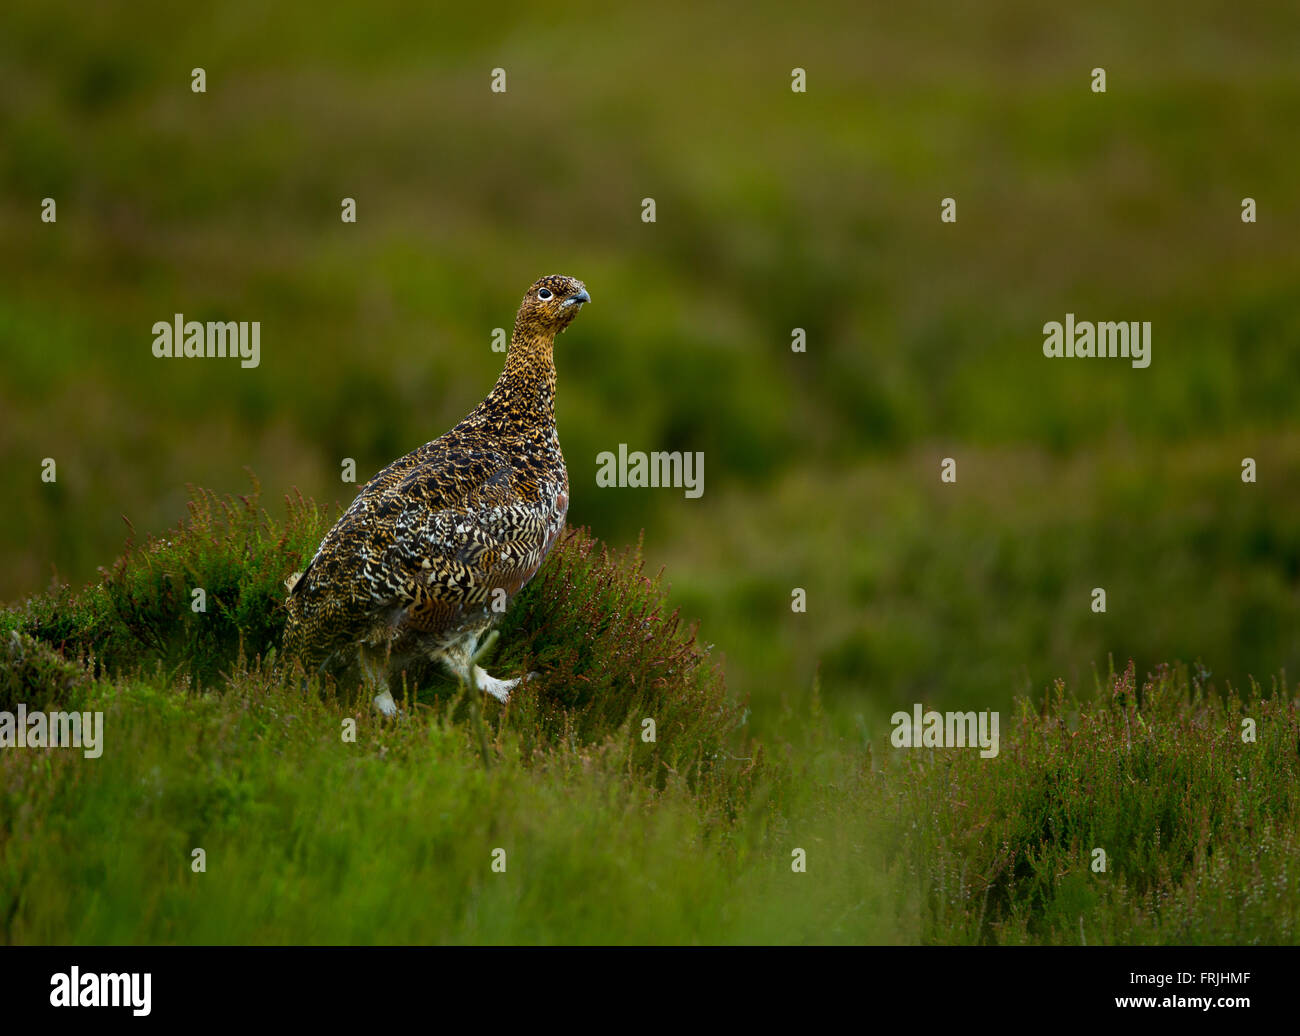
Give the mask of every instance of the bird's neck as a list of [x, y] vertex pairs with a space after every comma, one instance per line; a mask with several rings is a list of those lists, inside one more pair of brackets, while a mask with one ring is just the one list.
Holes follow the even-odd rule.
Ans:
[[522, 334], [516, 329], [511, 340], [504, 369], [491, 394], [501, 403], [523, 424], [555, 426], [554, 403], [556, 383], [556, 372], [553, 356], [554, 337], [534, 333]]

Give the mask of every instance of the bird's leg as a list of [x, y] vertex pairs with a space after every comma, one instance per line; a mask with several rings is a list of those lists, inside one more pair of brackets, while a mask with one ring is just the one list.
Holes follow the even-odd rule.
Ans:
[[450, 670], [468, 686], [478, 688], [504, 704], [508, 701], [510, 693], [520, 683], [520, 679], [501, 680], [491, 676], [474, 662], [478, 646], [478, 633], [471, 632], [442, 651], [440, 659]]
[[359, 665], [365, 685], [370, 692], [377, 692], [373, 699], [375, 707], [384, 715], [390, 717], [397, 714], [398, 708], [389, 690], [387, 677], [388, 665], [387, 652], [362, 643], [359, 650]]
[[493, 677], [485, 672], [482, 668], [476, 665], [473, 670], [477, 684], [482, 690], [503, 703], [508, 701], [510, 693], [521, 682], [520, 678], [504, 680]]

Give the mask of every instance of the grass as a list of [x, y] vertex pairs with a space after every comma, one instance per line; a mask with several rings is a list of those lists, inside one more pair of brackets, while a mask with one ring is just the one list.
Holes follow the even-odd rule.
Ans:
[[1215, 693], [1185, 667], [1161, 667], [1139, 688], [1132, 664], [1099, 684], [1096, 695], [1082, 701], [1059, 682], [1037, 708], [1023, 698], [1003, 753], [989, 764], [970, 753], [914, 757], [906, 782], [893, 795], [898, 815], [918, 818], [905, 835], [919, 861], [918, 876], [928, 892], [932, 927], [926, 938], [939, 942], [1051, 943], [1294, 944], [1300, 935], [1298, 794], [1300, 731], [1295, 699], [1276, 681], [1268, 693], [1253, 683], [1245, 695]]
[[[667, 586], [645, 573], [636, 548], [614, 553], [580, 531], [567, 536], [505, 618], [495, 668], [540, 670], [507, 709], [485, 705], [491, 767], [481, 760], [463, 692], [435, 673], [406, 673], [407, 719], [385, 722], [344, 688], [283, 678], [272, 653], [283, 621], [277, 582], [311, 549], [330, 516], [309, 501], [291, 497], [280, 520], [262, 510], [255, 487], [244, 499], [193, 491], [189, 519], [166, 537], [132, 544], [95, 586], [38, 597], [0, 619], [2, 705], [103, 711], [105, 752], [93, 761], [76, 752], [6, 750], [0, 756], [0, 914], [8, 943], [967, 943], [1295, 943], [1300, 919], [1300, 796], [1296, 699], [1282, 678], [1268, 688], [1217, 691], [1204, 671], [1162, 666], [1139, 686], [1132, 663], [1081, 698], [1059, 683], [1038, 703], [1022, 697], [992, 760], [964, 750], [892, 750], [885, 727], [843, 735], [816, 688], [787, 705], [772, 735], [759, 744], [710, 655], [668, 606]], [[195, 580], [210, 587], [208, 612], [191, 611], [187, 589]], [[644, 717], [656, 719], [656, 741], [641, 739]], [[1106, 850], [1106, 871], [1093, 871], [1094, 849]], [[1241, 740], [1244, 718], [1255, 721], [1255, 741]], [[791, 869], [797, 849], [806, 853], [806, 873]]]

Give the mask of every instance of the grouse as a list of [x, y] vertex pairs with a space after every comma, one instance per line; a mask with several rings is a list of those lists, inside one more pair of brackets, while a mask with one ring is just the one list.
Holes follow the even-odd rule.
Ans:
[[505, 703], [520, 679], [494, 679], [472, 662], [480, 640], [505, 611], [511, 599], [534, 576], [564, 528], [569, 498], [568, 477], [556, 430], [554, 340], [591, 298], [581, 280], [552, 274], [531, 285], [518, 311], [502, 374], [487, 397], [450, 431], [388, 465], [360, 489], [351, 506], [326, 535], [306, 569], [289, 577], [284, 655], [321, 671], [355, 657], [376, 707], [387, 716], [397, 711], [388, 686], [389, 673], [418, 658], [437, 659], [455, 675]]

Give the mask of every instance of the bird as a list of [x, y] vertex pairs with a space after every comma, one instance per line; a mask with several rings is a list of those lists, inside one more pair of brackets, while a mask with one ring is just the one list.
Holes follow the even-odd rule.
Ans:
[[388, 680], [414, 659], [436, 660], [461, 680], [505, 704], [523, 677], [496, 679], [474, 663], [479, 644], [540, 567], [565, 527], [570, 485], [556, 427], [554, 342], [591, 298], [582, 280], [551, 274], [531, 284], [518, 309], [502, 372], [488, 395], [449, 431], [391, 463], [362, 486], [344, 514], [326, 534], [308, 565], [285, 580], [287, 616], [283, 641], [283, 656], [302, 663], [306, 671], [325, 672], [354, 658], [376, 708], [386, 717], [398, 714]]

